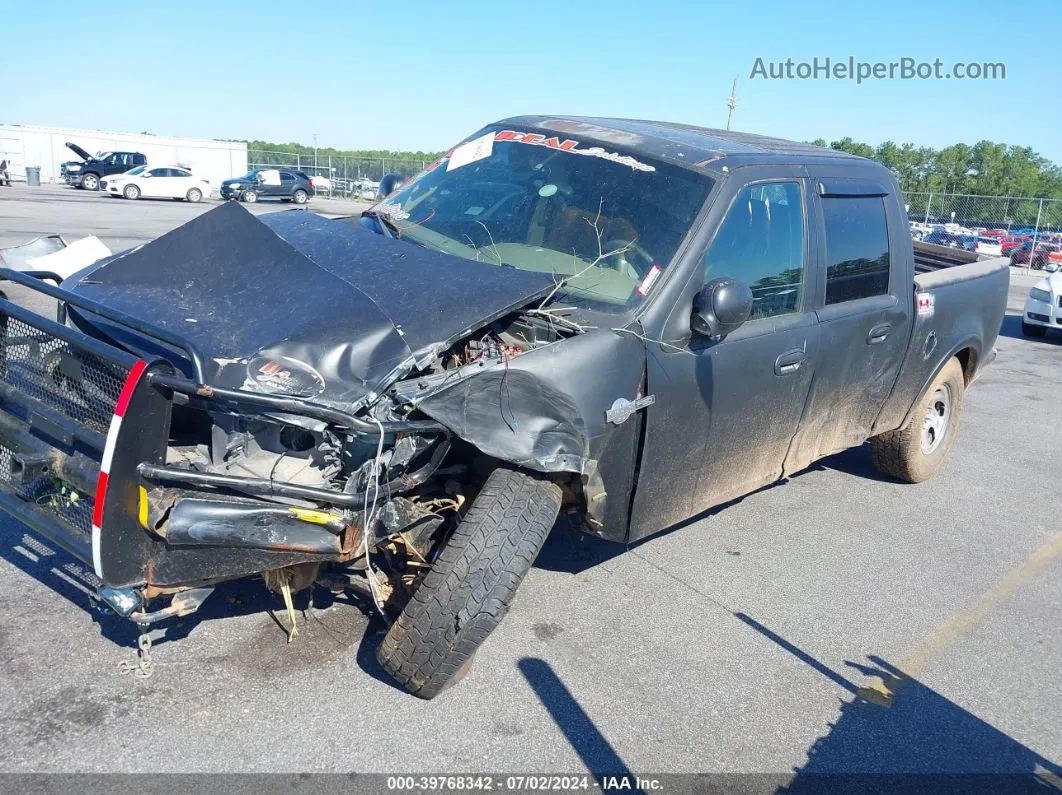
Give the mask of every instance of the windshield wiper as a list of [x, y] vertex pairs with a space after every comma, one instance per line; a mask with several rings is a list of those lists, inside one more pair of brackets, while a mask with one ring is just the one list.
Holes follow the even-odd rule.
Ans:
[[386, 214], [372, 209], [367, 209], [362, 212], [362, 216], [370, 218], [377, 221], [382, 232], [388, 237], [393, 238], [397, 238], [401, 236], [401, 230], [392, 218]]

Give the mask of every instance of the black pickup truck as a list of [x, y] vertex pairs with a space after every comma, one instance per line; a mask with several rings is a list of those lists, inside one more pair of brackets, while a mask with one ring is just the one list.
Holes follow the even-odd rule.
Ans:
[[61, 175], [68, 183], [77, 187], [92, 191], [98, 190], [100, 181], [107, 176], [124, 173], [138, 166], [146, 165], [147, 161], [145, 154], [134, 152], [102, 152], [92, 155], [76, 144], [67, 141], [66, 146], [81, 158], [81, 162], [75, 161], [64, 162], [61, 166]]
[[195, 610], [218, 582], [256, 574], [285, 598], [295, 630], [291, 593], [316, 584], [359, 595], [390, 624], [376, 655], [386, 670], [418, 697], [431, 698], [466, 672], [478, 647], [499, 622], [562, 509], [595, 536], [628, 545], [806, 467], [817, 459], [869, 441], [876, 467], [899, 480], [919, 482], [939, 470], [956, 436], [966, 390], [992, 360], [1010, 279], [1005, 261], [912, 247], [902, 196], [892, 173], [873, 161], [783, 140], [655, 122], [530, 116], [507, 119], [481, 130], [360, 217], [335, 221], [297, 210], [254, 217], [237, 203], [224, 204], [138, 249], [98, 262], [59, 286], [7, 269], [0, 276], [58, 299], [55, 321], [0, 300], [0, 506], [95, 568], [101, 600], [142, 626]]

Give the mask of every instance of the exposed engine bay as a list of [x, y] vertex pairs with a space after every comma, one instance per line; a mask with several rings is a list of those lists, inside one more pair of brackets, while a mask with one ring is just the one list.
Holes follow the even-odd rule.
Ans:
[[[276, 591], [297, 590], [318, 581], [334, 589], [355, 589], [391, 619], [399, 613], [492, 466], [491, 458], [440, 426], [418, 430], [387, 432], [394, 424], [427, 420], [416, 406], [420, 400], [482, 372], [501, 369], [503, 377], [513, 359], [579, 333], [564, 317], [533, 309], [505, 316], [453, 343], [395, 383], [365, 408], [379, 431], [371, 437], [319, 421], [308, 428], [302, 418], [276, 413], [254, 413], [176, 392], [164, 467], [141, 467], [141, 474], [159, 483], [147, 492], [147, 529], [169, 543], [299, 551], [331, 559], [306, 562], [280, 577], [275, 569], [265, 572], [266, 583]], [[284, 380], [282, 364], [254, 362]], [[507, 394], [503, 384], [496, 397], [504, 420]], [[253, 389], [257, 383], [251, 376], [243, 387]], [[276, 505], [276, 510], [263, 509], [263, 501]]]

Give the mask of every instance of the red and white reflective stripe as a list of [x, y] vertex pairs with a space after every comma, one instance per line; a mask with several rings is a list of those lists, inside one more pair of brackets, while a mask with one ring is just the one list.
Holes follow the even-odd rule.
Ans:
[[122, 387], [109, 427], [95, 493], [92, 523], [92, 548], [93, 564], [96, 575], [102, 578], [101, 553], [101, 531], [104, 502], [107, 490], [109, 473], [121, 423], [137, 384], [147, 366], [146, 362], [138, 360], [131, 369]]

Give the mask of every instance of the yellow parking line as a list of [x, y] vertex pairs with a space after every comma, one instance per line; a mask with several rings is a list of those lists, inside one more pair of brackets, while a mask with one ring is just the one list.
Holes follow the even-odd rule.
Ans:
[[[1062, 532], [1054, 536], [1030, 555], [1023, 563], [1011, 570], [964, 609], [951, 615], [925, 636], [898, 667], [907, 677], [916, 678], [946, 651], [957, 644], [976, 627], [990, 612], [1013, 596], [1020, 588], [1034, 580], [1047, 565], [1062, 554]], [[891, 688], [879, 677], [873, 677], [869, 686], [860, 689], [860, 695], [868, 700], [886, 705], [892, 700], [897, 682], [893, 679]]]

